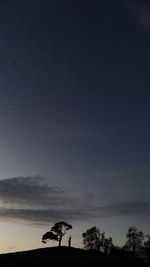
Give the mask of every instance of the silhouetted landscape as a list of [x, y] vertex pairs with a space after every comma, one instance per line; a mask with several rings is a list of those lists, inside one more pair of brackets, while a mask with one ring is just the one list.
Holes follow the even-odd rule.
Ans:
[[26, 266], [30, 264], [30, 266], [53, 266], [59, 264], [59, 266], [85, 266], [95, 264], [97, 264], [93, 266], [105, 266], [107, 265], [112, 266], [119, 264], [119, 266], [124, 265], [131, 264], [134, 266], [149, 266], [149, 264], [144, 263], [143, 259], [137, 259], [131, 255], [126, 253], [119, 253], [115, 252], [109, 255], [107, 255], [101, 252], [90, 250], [85, 250], [77, 248], [61, 247], [52, 247], [50, 248], [46, 248], [33, 250], [29, 251], [13, 253], [5, 254], [0, 255], [0, 266]]
[[150, 70], [150, 0], [20, 0], [0, 0], [0, 267], [15, 266], [42, 266], [46, 267], [65, 266], [89, 266], [93, 267], [114, 266], [150, 266]]
[[138, 231], [138, 229], [134, 227], [130, 227], [126, 235], [127, 240], [124, 246], [120, 247], [114, 245], [112, 237], [106, 238], [105, 233], [95, 226], [88, 229], [82, 234], [84, 249], [79, 248], [71, 247], [71, 242], [72, 238], [69, 234], [68, 247], [64, 246], [61, 246], [62, 240], [67, 231], [72, 230], [73, 226], [64, 221], [61, 221], [54, 224], [50, 229], [50, 231], [46, 232], [42, 237], [42, 242], [45, 243], [50, 240], [57, 241], [58, 245], [57, 247], [45, 248], [41, 248], [33, 250], [27, 251], [4, 254], [0, 254], [0, 266], [26, 266], [30, 264], [32, 266], [42, 266], [44, 265], [49, 266], [53, 266], [58, 264], [68, 266], [78, 266], [80, 265], [85, 266], [94, 264], [101, 266], [119, 265], [124, 265], [131, 264], [135, 266], [150, 266], [150, 235], [144, 235], [142, 231]]

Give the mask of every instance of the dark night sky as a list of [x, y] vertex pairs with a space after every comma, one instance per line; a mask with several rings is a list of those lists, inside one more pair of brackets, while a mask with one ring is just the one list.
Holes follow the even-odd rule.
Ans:
[[[85, 221], [101, 225], [121, 241], [124, 232], [130, 224], [136, 224], [144, 230], [148, 231], [150, 203], [149, 191], [150, 187], [150, 162], [149, 158], [150, 148], [150, 125], [149, 121], [150, 111], [150, 84], [149, 69], [150, 55], [149, 51], [150, 43], [150, 6], [149, 1], [110, 0], [106, 1], [79, 1], [59, 0], [13, 1], [6, 0], [0, 2], [0, 152], [0, 218], [8, 223], [8, 218], [14, 220], [16, 224], [22, 220], [31, 223], [43, 224], [62, 219], [70, 220], [81, 226], [86, 227]], [[16, 249], [21, 249], [21, 245], [16, 245]], [[80, 242], [77, 238], [76, 244], [80, 246]], [[7, 243], [4, 250], [9, 250]], [[4, 222], [3, 228], [7, 228]], [[28, 247], [24, 243], [23, 248]]]

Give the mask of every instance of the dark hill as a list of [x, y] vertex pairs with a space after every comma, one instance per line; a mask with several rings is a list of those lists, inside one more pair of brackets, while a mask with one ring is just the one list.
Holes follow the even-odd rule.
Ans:
[[100, 252], [88, 250], [78, 249], [80, 248], [57, 247], [50, 248], [46, 248], [20, 252], [4, 254], [0, 254], [0, 266], [30, 266], [85, 266], [111, 266], [115, 264], [115, 266], [122, 266], [120, 265], [127, 266], [129, 263], [135, 266], [140, 265], [138, 266], [143, 266], [143, 262], [139, 260], [121, 255], [114, 255], [108, 256]]

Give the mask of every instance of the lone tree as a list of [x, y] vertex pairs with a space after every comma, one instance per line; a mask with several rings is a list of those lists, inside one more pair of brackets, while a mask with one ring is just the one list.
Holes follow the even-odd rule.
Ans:
[[53, 227], [51, 227], [50, 231], [44, 234], [42, 238], [42, 242], [45, 243], [49, 240], [54, 240], [58, 241], [58, 245], [61, 246], [61, 243], [63, 236], [67, 233], [65, 232], [72, 229], [72, 225], [69, 224], [63, 221], [64, 222], [61, 222], [55, 223]]
[[101, 248], [105, 238], [105, 233], [103, 232], [101, 233], [99, 229], [95, 226], [91, 228], [86, 230], [87, 231], [82, 234], [84, 247], [86, 249], [100, 250], [100, 248]]
[[134, 227], [130, 227], [128, 230], [127, 235], [126, 233], [127, 241], [125, 245], [125, 247], [126, 247], [128, 251], [130, 251], [135, 255], [141, 248], [143, 244], [144, 236], [143, 232], [142, 231], [138, 231], [138, 229]]

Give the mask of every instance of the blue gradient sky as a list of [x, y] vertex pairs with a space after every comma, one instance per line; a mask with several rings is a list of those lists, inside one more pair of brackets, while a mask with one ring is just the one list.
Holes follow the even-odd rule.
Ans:
[[96, 225], [113, 237], [116, 244], [122, 244], [125, 240], [125, 234], [128, 227], [134, 225], [146, 232], [150, 232], [149, 225], [150, 195], [150, 162], [149, 158], [150, 146], [149, 138], [150, 134], [150, 88], [149, 69], [150, 55], [149, 51], [150, 43], [150, 4], [146, 1], [69, 1], [65, 0], [49, 1], [33, 1], [6, 0], [0, 2], [0, 149], [0, 227], [3, 237], [0, 242], [0, 251], [12, 251], [40, 247], [41, 236], [54, 223], [59, 220], [66, 220], [74, 225], [73, 240], [75, 246], [82, 246], [81, 233], [88, 227]]

